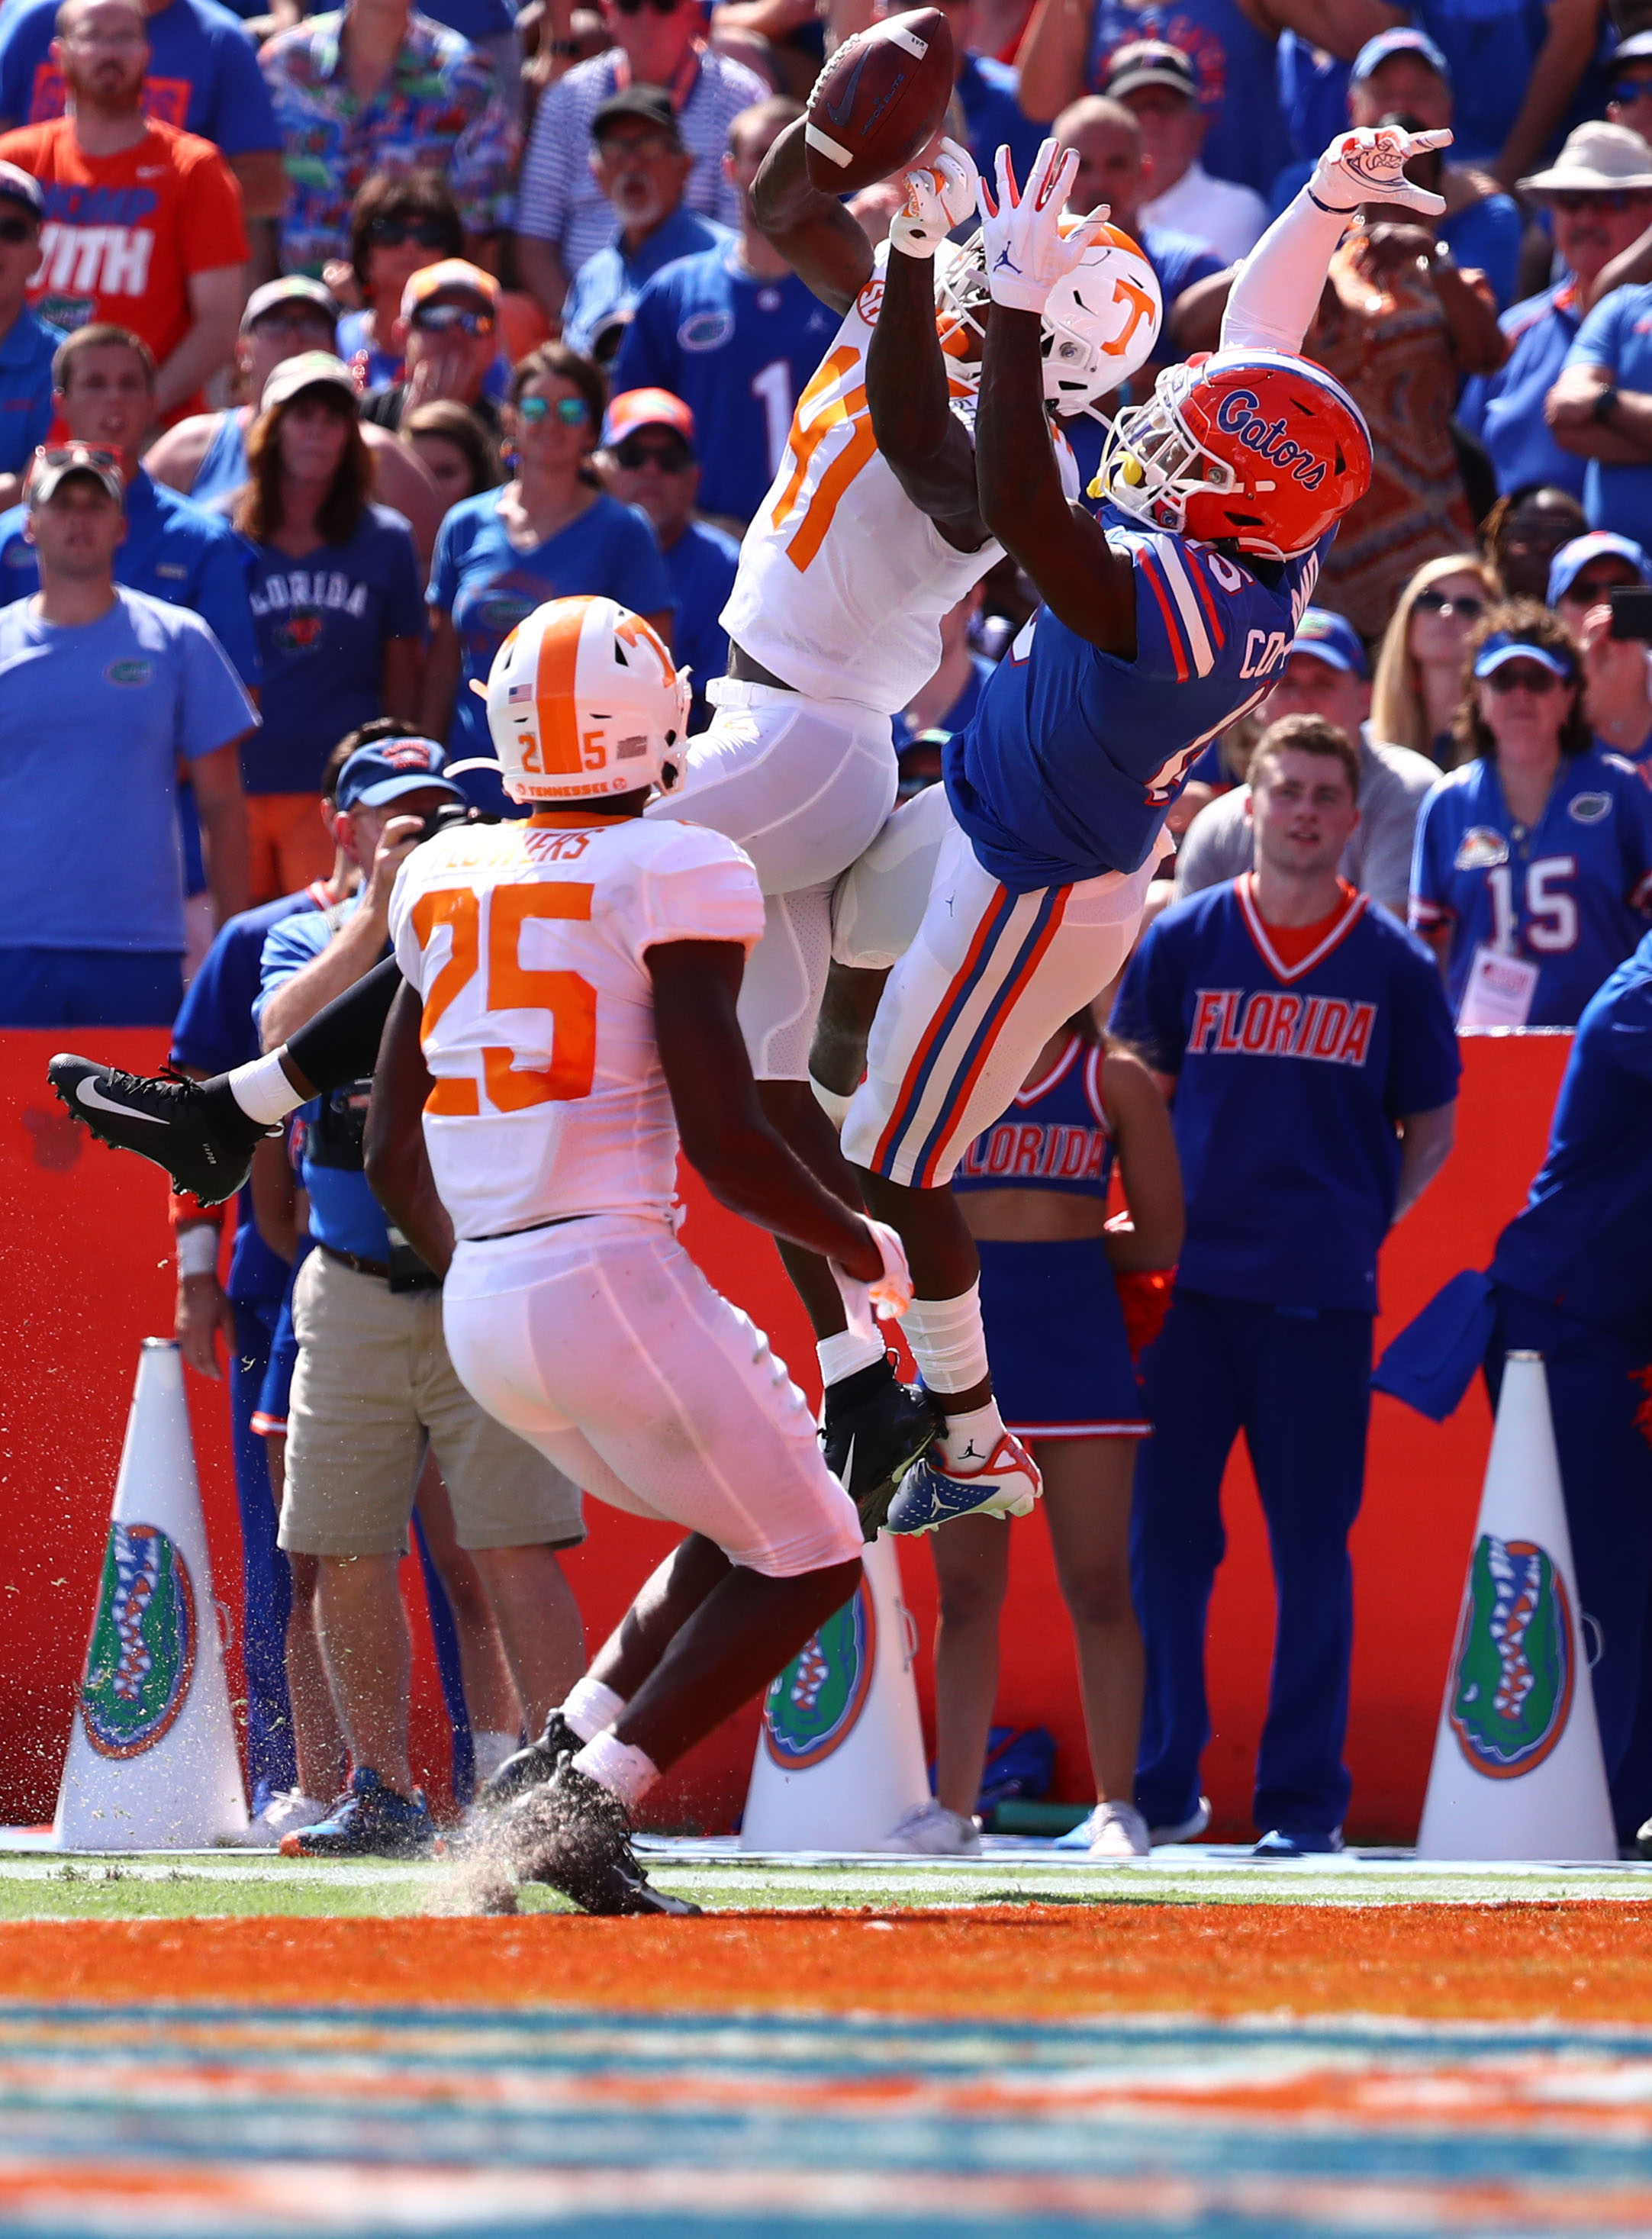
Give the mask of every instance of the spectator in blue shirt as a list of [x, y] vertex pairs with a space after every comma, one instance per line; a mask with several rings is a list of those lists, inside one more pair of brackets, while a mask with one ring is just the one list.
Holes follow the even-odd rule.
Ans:
[[[654, 531], [645, 515], [601, 491], [592, 456], [600, 439], [608, 389], [600, 368], [561, 344], [546, 344], [517, 363], [506, 409], [507, 437], [516, 467], [507, 486], [456, 505], [442, 522], [427, 595], [434, 634], [426, 673], [421, 729], [429, 736], [445, 736], [454, 761], [494, 755], [485, 714], [469, 683], [484, 681], [503, 639], [534, 608], [550, 599], [580, 595], [612, 596], [640, 615], [670, 643], [674, 597]], [[510, 814], [501, 784], [484, 774], [467, 774], [461, 782], [479, 807]]]
[[[1549, 429], [1562, 449], [1586, 461], [1582, 499], [1589, 522], [1652, 547], [1652, 284], [1616, 288], [1589, 311], [1549, 395], [1545, 409]], [[1626, 199], [1652, 193], [1652, 148], [1625, 128], [1604, 123], [1582, 128], [1571, 137], [1566, 154], [1589, 135], [1589, 149], [1602, 170], [1616, 172], [1615, 192]], [[1562, 163], [1530, 183], [1538, 189], [1555, 193], [1556, 181], [1577, 169]]]
[[[76, 444], [37, 454], [24, 498], [40, 568], [40, 593], [0, 609], [0, 766], [7, 774], [2, 821], [10, 872], [0, 893], [0, 1026], [169, 1025], [182, 993], [183, 888], [175, 785], [179, 760], [190, 765], [206, 843], [208, 878], [220, 923], [246, 905], [246, 838], [237, 749], [259, 719], [209, 627], [193, 614], [116, 585], [112, 561], [124, 528], [122, 475], [113, 456]], [[64, 847], [73, 834], [73, 876], [64, 874]]]
[[1630, 761], [1645, 777], [1652, 774], [1652, 686], [1648, 645], [1641, 640], [1613, 636], [1610, 595], [1614, 588], [1652, 584], [1652, 561], [1636, 542], [1605, 531], [1591, 531], [1562, 547], [1551, 563], [1547, 601], [1576, 639], [1582, 654], [1585, 687], [1585, 709], [1596, 746]]
[[768, 150], [788, 123], [803, 113], [798, 103], [778, 97], [745, 110], [731, 123], [723, 172], [740, 194], [743, 215], [740, 236], [724, 246], [679, 260], [643, 284], [613, 367], [616, 391], [659, 387], [682, 398], [692, 412], [700, 472], [697, 504], [712, 515], [746, 525], [782, 465], [797, 397], [813, 376], [839, 322], [752, 222], [747, 193]]
[[683, 197], [692, 165], [669, 95], [659, 87], [638, 85], [609, 96], [597, 110], [591, 124], [591, 169], [618, 222], [615, 236], [582, 266], [561, 311], [566, 346], [604, 361], [611, 358], [643, 282], [675, 259], [724, 245], [731, 239], [728, 229], [687, 208]]
[[675, 602], [672, 650], [679, 668], [690, 668], [693, 696], [690, 730], [703, 730], [711, 718], [706, 686], [726, 671], [729, 641], [720, 618], [738, 568], [739, 546], [726, 532], [693, 516], [700, 472], [693, 416], [685, 403], [661, 389], [646, 389], [617, 395], [610, 404], [605, 441], [604, 476], [614, 497], [644, 513], [654, 528]]
[[38, 263], [45, 197], [36, 181], [14, 165], [0, 163], [0, 504], [21, 495], [22, 477], [36, 448], [46, 441], [53, 420], [51, 363], [60, 336], [27, 308], [27, 286]]
[[403, 376], [403, 349], [395, 332], [405, 289], [417, 271], [439, 262], [464, 256], [464, 229], [457, 205], [441, 179], [418, 170], [408, 173], [381, 172], [370, 176], [355, 196], [350, 212], [349, 265], [363, 308], [343, 315], [337, 322], [336, 351], [351, 367], [363, 391], [388, 386]]
[[[274, 220], [281, 212], [285, 186], [281, 135], [251, 37], [236, 16], [214, 0], [164, 0], [159, 8], [145, 9], [150, 52], [143, 100], [145, 116], [214, 142], [241, 185], [244, 216], [249, 220]], [[0, 131], [63, 116], [66, 93], [62, 72], [53, 51], [59, 0], [15, 0], [0, 17]]]
[[1023, 178], [1045, 134], [1045, 127], [1028, 116], [1019, 105], [1019, 72], [1011, 64], [979, 51], [979, 11], [976, 0], [939, 0], [951, 27], [954, 54], [955, 96], [966, 124], [964, 138], [979, 169], [990, 179], [993, 176], [996, 151], [999, 144], [1009, 146], [1017, 177]]
[[[70, 439], [116, 455], [124, 481], [126, 532], [115, 556], [115, 581], [168, 603], [188, 608], [207, 622], [247, 688], [257, 688], [261, 674], [249, 596], [250, 550], [225, 520], [156, 483], [138, 462], [139, 450], [154, 420], [154, 359], [143, 340], [116, 326], [83, 327], [62, 343], [56, 355], [56, 402]], [[39, 575], [24, 508], [21, 505], [0, 515], [0, 604], [31, 595], [38, 589]]]
[[1512, 189], [1523, 173], [1541, 160], [1564, 123], [1598, 45], [1605, 10], [1604, 0], [1422, 0], [1414, 11], [1416, 21], [1443, 52], [1457, 90], [1456, 154], [1460, 161], [1485, 164], [1505, 189]]

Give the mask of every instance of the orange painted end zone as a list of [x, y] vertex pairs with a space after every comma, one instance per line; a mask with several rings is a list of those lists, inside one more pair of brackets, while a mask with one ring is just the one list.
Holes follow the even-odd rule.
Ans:
[[193, 2002], [317, 2007], [573, 2006], [644, 2013], [781, 2011], [1054, 2022], [1115, 2013], [1385, 2015], [1430, 2019], [1652, 2023], [1652, 1972], [1644, 1965], [1652, 1903], [1570, 1903], [1355, 1908], [1217, 1905], [982, 1906], [950, 1913], [721, 1914], [695, 1921], [611, 1922], [545, 1914], [510, 1919], [242, 1919], [14, 1923], [0, 1925], [0, 1998], [29, 2002]]

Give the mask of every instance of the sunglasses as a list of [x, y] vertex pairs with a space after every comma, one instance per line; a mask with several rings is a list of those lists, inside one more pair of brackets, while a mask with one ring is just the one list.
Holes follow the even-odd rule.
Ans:
[[1449, 596], [1436, 588], [1429, 588], [1418, 592], [1413, 602], [1414, 611], [1451, 612], [1468, 619], [1476, 618], [1485, 611], [1485, 601], [1474, 595]]
[[413, 315], [412, 325], [426, 332], [461, 332], [471, 337], [491, 336], [495, 329], [492, 313], [452, 305], [433, 305], [420, 309]]
[[1608, 86], [1608, 99], [1626, 104], [1652, 97], [1652, 76], [1615, 80]]
[[1559, 192], [1549, 195], [1547, 199], [1553, 209], [1564, 213], [1579, 214], [1593, 210], [1621, 213], [1645, 199], [1644, 195], [1622, 190], [1612, 190]]
[[0, 242], [9, 245], [19, 245], [36, 239], [38, 229], [37, 222], [32, 218], [11, 217], [0, 217]]
[[645, 5], [651, 5], [659, 15], [667, 16], [675, 13], [682, 0], [614, 0], [614, 3], [621, 14], [630, 16], [640, 13]]
[[81, 466], [95, 465], [108, 468], [120, 468], [122, 462], [120, 452], [111, 448], [76, 442], [70, 445], [43, 448], [36, 455], [40, 467], [55, 468], [68, 464]]
[[646, 443], [636, 438], [627, 438], [614, 447], [613, 455], [617, 464], [625, 471], [636, 471], [649, 464], [667, 474], [679, 474], [688, 470], [693, 463], [693, 453], [684, 442]]
[[454, 244], [454, 237], [452, 231], [433, 219], [412, 220], [387, 218], [375, 221], [368, 229], [368, 240], [372, 244], [398, 247], [410, 243], [431, 249], [446, 249]]
[[1562, 680], [1549, 669], [1535, 663], [1505, 662], [1482, 680], [1495, 694], [1503, 695], [1516, 690], [1523, 690], [1541, 695], [1545, 695], [1560, 688]]
[[581, 397], [567, 397], [554, 401], [540, 396], [524, 396], [516, 401], [514, 409], [521, 421], [528, 426], [538, 426], [554, 415], [562, 427], [573, 428], [586, 424], [589, 416], [587, 405]]

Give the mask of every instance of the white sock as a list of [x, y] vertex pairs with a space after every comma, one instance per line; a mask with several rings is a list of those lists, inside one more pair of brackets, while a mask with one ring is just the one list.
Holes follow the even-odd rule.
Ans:
[[604, 1684], [586, 1674], [576, 1681], [560, 1708], [561, 1716], [583, 1743], [588, 1743], [615, 1723], [627, 1706], [626, 1700]]
[[659, 1779], [659, 1770], [644, 1751], [621, 1743], [613, 1732], [605, 1731], [587, 1743], [573, 1761], [574, 1769], [616, 1794], [630, 1810]]
[[282, 1069], [279, 1052], [272, 1053], [232, 1069], [226, 1079], [236, 1101], [249, 1119], [267, 1126], [275, 1125], [308, 1100], [294, 1086]]
[[988, 1376], [988, 1364], [980, 1309], [979, 1282], [966, 1292], [948, 1299], [914, 1299], [900, 1325], [926, 1388], [945, 1403], [945, 1394], [966, 1392]]
[[984, 1406], [962, 1414], [948, 1414], [938, 1445], [947, 1467], [966, 1475], [984, 1468], [1005, 1429], [996, 1401], [989, 1399]]
[[852, 1331], [846, 1331], [817, 1341], [817, 1352], [824, 1385], [829, 1386], [840, 1382], [853, 1373], [886, 1358], [886, 1350], [881, 1337], [866, 1338]]
[[474, 1778], [478, 1788], [486, 1784], [508, 1757], [514, 1754], [521, 1744], [519, 1734], [498, 1730], [478, 1730], [472, 1729], [472, 1745]]
[[816, 1100], [840, 1133], [853, 1099], [850, 1095], [829, 1089], [811, 1073], [809, 1077], [809, 1086]]

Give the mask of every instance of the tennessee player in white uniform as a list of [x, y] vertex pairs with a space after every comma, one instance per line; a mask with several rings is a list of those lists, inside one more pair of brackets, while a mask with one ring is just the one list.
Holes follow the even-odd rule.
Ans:
[[628, 1810], [662, 1770], [770, 1679], [855, 1587], [862, 1536], [855, 1510], [822, 1460], [806, 1404], [753, 1325], [710, 1287], [676, 1241], [673, 1216], [678, 1141], [720, 1199], [832, 1264], [848, 1312], [869, 1329], [871, 1300], [899, 1309], [909, 1292], [899, 1245], [817, 1183], [761, 1117], [735, 1019], [743, 960], [763, 928], [763, 901], [749, 860], [716, 831], [640, 818], [650, 783], [667, 774], [686, 724], [688, 689], [648, 626], [606, 599], [567, 599], [541, 608], [506, 641], [489, 679], [489, 716], [508, 792], [536, 805], [528, 822], [454, 828], [413, 851], [396, 881], [389, 926], [405, 984], [389, 1013], [369, 1122], [368, 1178], [408, 1234], [444, 1273], [444, 1330], [461, 1379], [489, 1412], [611, 1505], [687, 1528], [686, 1538], [534, 1746], [514, 1762], [505, 1844], [519, 1871], [550, 1881], [590, 1910], [684, 1910], [648, 1888], [628, 1849]]

